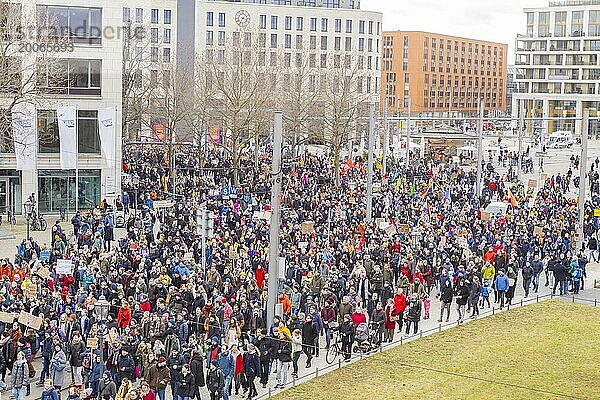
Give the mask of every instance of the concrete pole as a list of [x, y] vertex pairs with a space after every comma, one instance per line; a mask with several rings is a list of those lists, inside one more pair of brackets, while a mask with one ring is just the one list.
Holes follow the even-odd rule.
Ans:
[[367, 194], [367, 199], [366, 222], [370, 223], [372, 219], [373, 186], [373, 165], [374, 163], [373, 156], [375, 137], [375, 127], [374, 108], [374, 104], [370, 104], [369, 131], [368, 154], [368, 171]]
[[387, 169], [387, 153], [389, 141], [388, 130], [389, 130], [388, 123], [388, 101], [387, 96], [385, 100], [384, 117], [384, 130], [383, 135], [382, 158], [382, 177], [386, 175]]
[[270, 235], [269, 258], [268, 281], [267, 325], [269, 331], [272, 326], [275, 314], [275, 308], [277, 303], [279, 278], [278, 266], [279, 248], [280, 220], [280, 201], [282, 180], [281, 171], [282, 132], [283, 128], [282, 115], [282, 111], [275, 111], [274, 116], [273, 154], [271, 178], [272, 178], [271, 209], [272, 213], [270, 221]]
[[587, 162], [588, 150], [589, 113], [589, 109], [585, 109], [583, 112], [582, 135], [582, 144], [580, 166], [580, 175], [578, 207], [578, 222], [579, 246], [578, 251], [584, 243], [583, 230], [585, 207], [586, 185]]
[[477, 196], [481, 196], [482, 191], [482, 187], [483, 151], [482, 146], [483, 124], [483, 107], [484, 109], [483, 99], [480, 99], [478, 105], [478, 110], [479, 116], [477, 128], [478, 139], [477, 146], [478, 159], [477, 162], [477, 173], [476, 190]]
[[[521, 181], [522, 177], [522, 142], [523, 120], [523, 111], [520, 106], [520, 104], [519, 104], [518, 108], [520, 117], [519, 119], [518, 126], [518, 164], [517, 168], [518, 174], [518, 178], [519, 182]], [[519, 103], [521, 101], [517, 100], [518, 104]]]
[[410, 164], [410, 154], [411, 122], [411, 101], [409, 96], [408, 101], [408, 113], [407, 124], [407, 128], [406, 155], [406, 167], [408, 170], [408, 168]]

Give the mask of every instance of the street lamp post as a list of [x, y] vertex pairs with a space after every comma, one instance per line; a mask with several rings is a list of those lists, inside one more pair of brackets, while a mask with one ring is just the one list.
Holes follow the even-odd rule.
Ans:
[[24, 207], [26, 215], [26, 235], [27, 241], [30, 237], [30, 224], [31, 216], [33, 209], [33, 204], [29, 198], [24, 204]]
[[134, 220], [137, 220], [138, 199], [139, 193], [138, 195], [139, 185], [139, 177], [136, 173], [132, 177], [132, 182], [134, 189], [135, 195], [134, 214]]
[[101, 295], [96, 303], [95, 302], [94, 309], [95, 315], [98, 322], [98, 344], [100, 359], [101, 368], [100, 371], [102, 376], [104, 370], [104, 364], [103, 345], [106, 321], [107, 321], [109, 312], [110, 304], [106, 299], [104, 295]]

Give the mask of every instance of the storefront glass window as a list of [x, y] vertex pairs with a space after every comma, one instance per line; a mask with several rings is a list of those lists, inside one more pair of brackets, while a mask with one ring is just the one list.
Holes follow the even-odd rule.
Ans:
[[[75, 212], [76, 205], [75, 198], [75, 170], [40, 170], [38, 176], [38, 180], [39, 194], [38, 195], [40, 212], [47, 213], [58, 214], [63, 207], [69, 212]], [[100, 202], [101, 189], [100, 170], [79, 170], [79, 209], [84, 210], [88, 209]]]

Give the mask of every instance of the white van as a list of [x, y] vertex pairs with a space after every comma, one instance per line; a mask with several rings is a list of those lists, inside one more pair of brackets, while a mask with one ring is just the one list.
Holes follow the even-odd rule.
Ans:
[[572, 147], [573, 143], [573, 134], [569, 131], [556, 131], [551, 134], [548, 138], [546, 144], [548, 148], [558, 148], [556, 149], [564, 148], [568, 148]]

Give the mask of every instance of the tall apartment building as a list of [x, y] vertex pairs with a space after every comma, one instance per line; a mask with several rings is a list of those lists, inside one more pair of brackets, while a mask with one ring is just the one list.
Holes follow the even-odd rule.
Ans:
[[483, 99], [487, 115], [496, 115], [505, 113], [506, 74], [507, 68], [507, 45], [503, 44], [419, 31], [396, 31], [383, 33], [381, 80], [381, 107], [387, 105], [389, 114], [407, 113], [410, 100], [411, 112], [423, 116], [447, 116], [456, 117], [474, 115], [477, 111], [478, 99]]
[[271, 63], [273, 53], [283, 55], [284, 64], [297, 65], [306, 57], [310, 60], [310, 68], [314, 68], [315, 78], [332, 66], [323, 61], [332, 54], [341, 54], [348, 55], [361, 71], [363, 78], [362, 90], [371, 95], [371, 101], [377, 103], [379, 99], [381, 29], [382, 13], [359, 10], [360, 2], [349, 0], [299, 0], [223, 1], [201, 0], [178, 0], [178, 38], [180, 49], [192, 47], [197, 55], [213, 54], [216, 59], [224, 55], [227, 43], [259, 43], [257, 51], [266, 53], [267, 65], [275, 73], [281, 73], [281, 65]]
[[[581, 130], [581, 120], [583, 109], [588, 108], [591, 115], [597, 115], [599, 106], [600, 56], [600, 0], [578, 0], [570, 1], [550, 2], [548, 7], [523, 9], [526, 15], [526, 33], [517, 36], [515, 64], [517, 68], [515, 80], [517, 87], [513, 96], [512, 113], [515, 117], [520, 112], [529, 117], [556, 118], [536, 124], [542, 134], [560, 130], [569, 130], [578, 134]], [[575, 121], [562, 119], [560, 117], [577, 117]], [[598, 123], [592, 120], [593, 126]]]
[[[14, 86], [27, 85], [31, 97], [27, 100], [35, 109], [29, 121], [37, 121], [36, 135], [29, 137], [26, 151], [30, 152], [34, 167], [18, 170], [13, 131], [15, 120], [6, 110], [15, 98], [14, 90], [0, 87], [0, 111], [9, 117], [1, 119], [0, 128], [0, 213], [11, 207], [18, 213], [22, 212], [22, 206], [30, 194], [34, 193], [41, 213], [58, 213], [61, 208], [74, 212], [77, 195], [81, 210], [97, 204], [103, 198], [114, 198], [120, 189], [121, 153], [121, 125], [120, 116], [122, 87], [121, 80], [122, 48], [118, 30], [122, 24], [122, 0], [105, 0], [98, 2], [88, 0], [50, 1], [22, 0], [12, 2], [22, 23], [30, 32], [43, 18], [52, 19], [59, 29], [61, 37], [70, 48], [66, 51], [52, 48], [48, 53], [49, 62], [39, 64], [33, 80], [29, 79], [39, 53], [35, 51], [36, 35], [27, 35], [25, 51], [3, 58], [0, 73], [5, 74], [6, 62], [16, 65]], [[61, 169], [58, 107], [75, 107], [74, 120], [67, 121], [77, 134], [76, 157], [77, 169]], [[100, 124], [109, 120], [98, 121], [99, 109], [115, 108], [116, 119], [110, 120], [116, 127], [114, 146], [109, 157], [102, 150], [100, 135]], [[0, 17], [0, 30], [5, 29], [8, 21]], [[3, 34], [1, 41], [11, 37]], [[28, 129], [34, 128], [30, 122]]]

